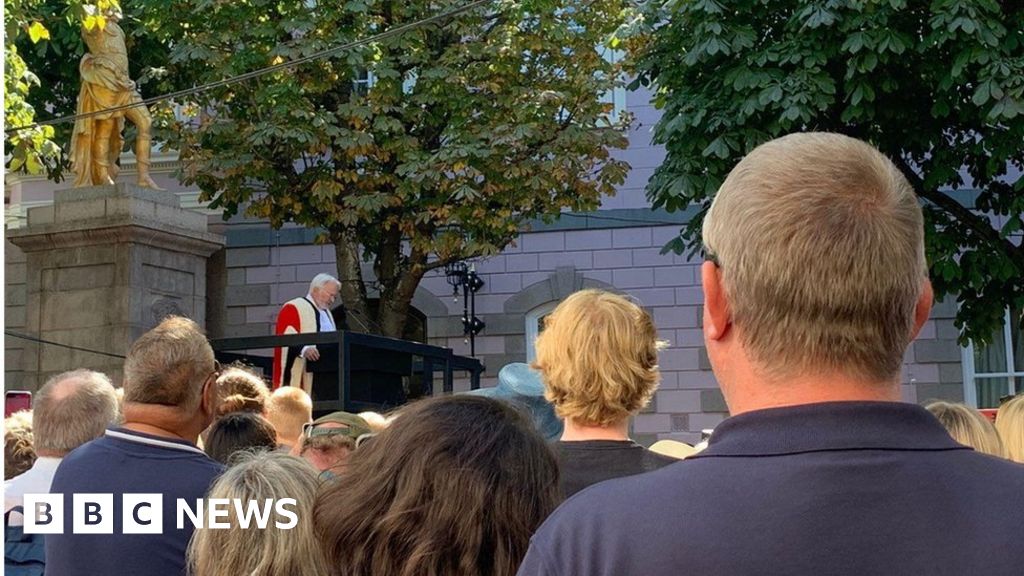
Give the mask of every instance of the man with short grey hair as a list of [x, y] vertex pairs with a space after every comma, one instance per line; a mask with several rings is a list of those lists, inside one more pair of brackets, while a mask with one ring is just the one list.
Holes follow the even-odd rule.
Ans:
[[869, 144], [839, 134], [799, 132], [762, 144], [750, 152], [731, 172], [718, 191], [702, 226], [706, 261], [702, 264], [703, 332], [707, 355], [732, 416], [715, 428], [706, 450], [683, 461], [650, 473], [599, 484], [566, 501], [536, 532], [519, 572], [523, 576], [725, 574], [831, 574], [1019, 575], [1024, 571], [1024, 550], [1019, 541], [1024, 519], [1024, 466], [977, 452], [954, 441], [938, 421], [922, 407], [900, 401], [900, 372], [905, 351], [929, 317], [933, 297], [925, 259], [923, 215], [919, 198], [897, 166]]
[[[309, 292], [305, 297], [294, 298], [283, 305], [278, 315], [275, 331], [276, 335], [300, 334], [338, 331], [339, 325], [344, 329], [345, 319], [345, 311], [343, 306], [331, 310], [340, 295], [341, 282], [329, 274], [323, 273], [316, 275], [310, 283]], [[307, 363], [320, 361], [322, 351], [315, 345], [283, 347], [275, 349], [272, 379], [272, 385], [275, 389], [284, 385], [299, 387], [312, 396], [313, 388], [313, 375]], [[340, 322], [335, 321], [335, 314], [339, 315]]]
[[[213, 421], [218, 404], [217, 381], [220, 369], [211, 347], [197, 324], [187, 318], [170, 317], [135, 341], [125, 359], [123, 424], [65, 457], [54, 477], [51, 492], [64, 494], [64, 510], [73, 510], [73, 494], [113, 494], [113, 508], [100, 512], [112, 521], [110, 533], [74, 534], [67, 513], [63, 533], [46, 535], [46, 572], [70, 576], [134, 574], [179, 576], [185, 572], [185, 555], [193, 525], [186, 521], [180, 530], [176, 522], [176, 502], [182, 498], [193, 508], [223, 469], [196, 446], [197, 437]], [[154, 518], [154, 507], [123, 509], [126, 495], [162, 495], [162, 518]], [[123, 522], [126, 517], [140, 523], [160, 524], [158, 533], [130, 534]]]
[[[6, 482], [4, 489], [5, 511], [23, 505], [23, 494], [48, 493], [58, 466], [66, 455], [80, 446], [103, 435], [107, 427], [116, 423], [118, 415], [118, 403], [114, 388], [109, 378], [101, 373], [85, 369], [73, 370], [50, 378], [36, 394], [32, 413], [34, 444], [38, 459], [28, 471]], [[10, 522], [15, 525], [21, 525], [21, 518], [13, 515]]]

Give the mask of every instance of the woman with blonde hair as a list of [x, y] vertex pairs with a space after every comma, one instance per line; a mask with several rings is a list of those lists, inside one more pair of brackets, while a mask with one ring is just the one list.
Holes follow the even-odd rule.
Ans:
[[290, 521], [272, 510], [265, 529], [252, 524], [245, 528], [241, 527], [233, 509], [226, 519], [231, 528], [221, 529], [202, 528], [196, 530], [188, 547], [189, 576], [295, 576], [309, 574], [325, 574], [327, 570], [321, 551], [312, 531], [313, 505], [318, 485], [317, 472], [304, 460], [278, 452], [249, 453], [239, 459], [212, 486], [206, 498], [239, 499], [244, 507], [254, 502], [262, 506], [269, 499], [272, 504], [283, 498], [295, 498], [296, 506], [287, 508], [297, 516], [297, 524], [290, 529], [278, 528], [276, 523]]
[[975, 409], [964, 404], [939, 401], [932, 401], [924, 407], [931, 412], [947, 430], [954, 440], [963, 445], [968, 446], [979, 452], [1000, 457], [1005, 457], [1004, 447], [995, 428], [987, 418]]
[[545, 320], [545, 328], [536, 341], [536, 359], [532, 366], [540, 372], [546, 388], [545, 397], [554, 405], [557, 415], [564, 420], [564, 430], [560, 441], [555, 444], [560, 462], [563, 492], [566, 498], [592, 484], [606, 480], [651, 471], [673, 463], [677, 460], [648, 450], [629, 439], [630, 419], [649, 403], [659, 382], [658, 351], [666, 344], [658, 340], [653, 319], [645, 310], [625, 297], [605, 291], [589, 289], [577, 292], [564, 299]]
[[1024, 463], [1024, 394], [1019, 394], [1001, 405], [997, 413], [995, 427], [1001, 437], [1006, 453], [1006, 457], [1016, 462]]

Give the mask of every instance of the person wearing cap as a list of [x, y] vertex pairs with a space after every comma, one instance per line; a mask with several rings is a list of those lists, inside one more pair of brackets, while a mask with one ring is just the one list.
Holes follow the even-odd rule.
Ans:
[[304, 427], [301, 442], [293, 448], [293, 453], [305, 459], [319, 471], [333, 475], [337, 475], [345, 469], [349, 455], [365, 441], [374, 435], [372, 428], [364, 419], [357, 415], [339, 411], [322, 416]]
[[511, 363], [506, 365], [499, 371], [497, 386], [468, 391], [467, 394], [490, 397], [508, 402], [525, 413], [530, 419], [539, 433], [548, 441], [557, 441], [561, 436], [564, 429], [563, 423], [556, 414], [553, 405], [545, 399], [545, 389], [539, 373], [524, 363]]
[[566, 499], [589, 486], [606, 480], [648, 472], [674, 463], [679, 460], [650, 451], [628, 438], [630, 419], [650, 402], [660, 378], [657, 362], [659, 349], [664, 345], [657, 338], [657, 332], [651, 316], [642, 308], [623, 296], [599, 290], [590, 289], [573, 293], [545, 319], [545, 329], [537, 339], [535, 368], [542, 374], [547, 398], [564, 421], [564, 431], [555, 446], [559, 458], [562, 488]]
[[927, 274], [922, 203], [906, 176], [917, 178], [911, 165], [903, 170], [866, 142], [832, 133], [796, 133], [759, 145], [733, 169], [718, 191], [703, 222], [703, 334], [709, 360], [732, 416], [716, 426], [706, 449], [680, 463], [646, 474], [602, 483], [565, 502], [536, 533], [519, 572], [522, 576], [619, 575], [669, 576], [682, 573], [720, 575], [1016, 575], [1024, 573], [1024, 547], [1019, 542], [1024, 519], [1024, 466], [973, 450], [956, 442], [927, 409], [901, 400], [901, 373], [907, 348], [929, 318], [933, 295]]

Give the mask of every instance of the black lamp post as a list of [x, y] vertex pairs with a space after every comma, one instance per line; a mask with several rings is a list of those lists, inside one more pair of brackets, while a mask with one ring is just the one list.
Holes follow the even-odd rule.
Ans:
[[462, 320], [464, 331], [464, 335], [470, 344], [471, 356], [475, 356], [475, 336], [485, 328], [485, 323], [475, 315], [475, 295], [485, 284], [482, 278], [475, 272], [475, 268], [469, 266], [464, 262], [454, 262], [445, 265], [444, 269], [447, 281], [453, 288], [453, 297], [457, 303], [460, 289], [464, 297], [464, 309]]

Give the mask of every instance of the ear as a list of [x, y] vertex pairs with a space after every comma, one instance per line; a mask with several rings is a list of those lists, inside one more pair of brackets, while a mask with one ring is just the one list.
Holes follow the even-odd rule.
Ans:
[[923, 326], [930, 316], [934, 298], [933, 288], [928, 278], [924, 278], [922, 289], [915, 307], [914, 324], [911, 336], [912, 340], [916, 338]]
[[731, 324], [729, 307], [721, 280], [721, 270], [714, 262], [706, 261], [701, 268], [701, 280], [704, 299], [703, 318], [703, 329], [707, 340], [719, 340], [725, 337]]
[[218, 391], [216, 383], [216, 375], [211, 374], [204, 383], [204, 388], [202, 392], [201, 407], [204, 413], [212, 415], [214, 414], [218, 403]]

